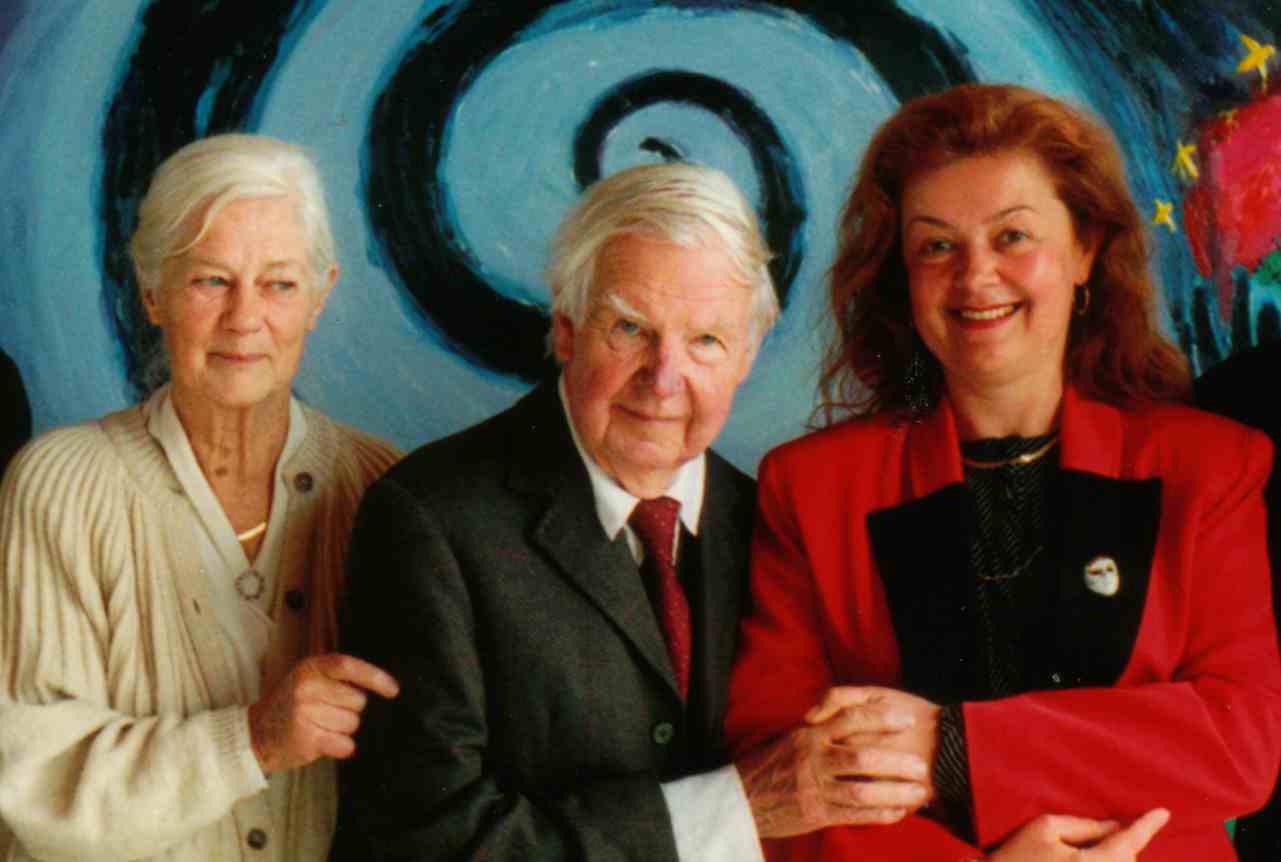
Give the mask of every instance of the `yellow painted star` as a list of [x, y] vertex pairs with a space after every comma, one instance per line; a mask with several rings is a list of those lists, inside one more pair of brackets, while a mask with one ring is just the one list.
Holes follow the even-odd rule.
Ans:
[[1239, 63], [1237, 69], [1238, 75], [1258, 69], [1261, 77], [1263, 88], [1267, 87], [1267, 62], [1276, 51], [1276, 46], [1269, 44], [1264, 44], [1242, 33], [1240, 37], [1247, 50], [1247, 54]]
[[1177, 153], [1172, 166], [1173, 172], [1184, 180], [1193, 181], [1199, 179], [1199, 170], [1194, 157], [1198, 151], [1195, 143], [1185, 144], [1180, 140], [1177, 145]]
[[1173, 217], [1173, 203], [1159, 199], [1155, 199], [1156, 208], [1156, 212], [1153, 218], [1153, 223], [1157, 225], [1165, 225], [1172, 234], [1178, 230]]

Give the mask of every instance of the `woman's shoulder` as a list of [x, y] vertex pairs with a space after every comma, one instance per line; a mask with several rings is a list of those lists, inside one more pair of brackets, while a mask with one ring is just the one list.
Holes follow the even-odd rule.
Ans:
[[302, 405], [308, 430], [306, 445], [311, 451], [311, 455], [333, 464], [345, 472], [353, 472], [366, 484], [380, 476], [404, 456], [403, 451], [394, 445], [374, 435], [336, 420], [317, 409], [306, 405]]
[[833, 458], [841, 458], [858, 453], [864, 454], [901, 438], [906, 433], [907, 423], [884, 413], [870, 416], [849, 418], [810, 432], [776, 447], [767, 453], [762, 463], [762, 469], [769, 465], [776, 469], [790, 467], [801, 469], [815, 463], [831, 463]]
[[1240, 477], [1241, 471], [1267, 473], [1273, 446], [1265, 434], [1228, 418], [1183, 404], [1164, 403], [1142, 407], [1126, 412], [1128, 447], [1136, 461], [1154, 457], [1167, 471], [1198, 475]]
[[140, 408], [135, 406], [96, 419], [52, 429], [39, 435], [22, 448], [4, 476], [5, 497], [28, 501], [53, 498], [79, 499], [87, 503], [116, 497], [124, 487], [132, 487], [130, 461], [141, 463], [146, 458], [129, 455], [140, 451], [137, 439], [139, 430], [145, 435], [145, 426], [139, 415]]
[[1212, 442], [1220, 442], [1226, 445], [1253, 445], [1264, 435], [1241, 423], [1218, 414], [1180, 403], [1168, 402], [1142, 406], [1127, 412], [1128, 420], [1134, 432], [1153, 442], [1194, 442], [1206, 447]]

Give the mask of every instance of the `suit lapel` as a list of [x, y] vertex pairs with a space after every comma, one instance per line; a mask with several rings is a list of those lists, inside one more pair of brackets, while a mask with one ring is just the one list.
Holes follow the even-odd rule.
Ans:
[[869, 541], [880, 572], [900, 652], [902, 685], [937, 702], [955, 702], [971, 695], [979, 679], [975, 594], [970, 568], [968, 539], [973, 523], [973, 505], [964, 484], [954, 420], [946, 401], [920, 424], [904, 425], [905, 492], [908, 503], [870, 513], [867, 518]]
[[[1161, 513], [1161, 483], [1159, 479], [1121, 479], [1124, 441], [1124, 418], [1117, 408], [1085, 400], [1070, 388], [1065, 394], [1062, 421], [1062, 465], [1060, 493], [1059, 567], [1055, 619], [1055, 646], [1061, 679], [1053, 682], [1067, 686], [1105, 686], [1114, 684], [1126, 667], [1136, 642], [1149, 587]], [[1085, 570], [1094, 560], [1109, 561], [1119, 573], [1116, 593], [1107, 596], [1088, 587]]]
[[967, 536], [973, 516], [969, 494], [963, 484], [953, 484], [904, 505], [869, 513], [867, 520], [869, 539], [881, 576], [899, 647], [903, 687], [938, 703], [956, 702], [972, 697], [981, 676], [974, 660], [979, 654], [976, 631], [974, 583], [971, 575]]
[[[1065, 470], [1061, 477], [1063, 511], [1054, 632], [1059, 677], [1051, 683], [1071, 687], [1113, 685], [1125, 669], [1137, 639], [1153, 563], [1161, 506], [1161, 484], [1158, 479], [1124, 480]], [[1113, 565], [1119, 574], [1117, 591], [1109, 596], [1089, 588], [1084, 574], [1092, 561]]]
[[676, 697], [677, 687], [666, 647], [635, 562], [621, 534], [613, 543], [606, 539], [599, 521], [587, 471], [573, 443], [554, 380], [542, 383], [517, 406], [517, 426], [530, 429], [528, 435], [512, 442], [510, 485], [530, 497], [535, 518], [530, 537], [531, 543], [546, 553], [556, 571], [585, 596], [667, 683]]
[[749, 492], [741, 491], [732, 469], [710, 450], [707, 454], [707, 473], [698, 539], [693, 545], [699, 554], [691, 578], [686, 583], [692, 611], [695, 643], [690, 717], [700, 722], [708, 736], [709, 750], [718, 751], [726, 697], [726, 689], [737, 640], [737, 623], [742, 613], [749, 562], [751, 513], [754, 501]]

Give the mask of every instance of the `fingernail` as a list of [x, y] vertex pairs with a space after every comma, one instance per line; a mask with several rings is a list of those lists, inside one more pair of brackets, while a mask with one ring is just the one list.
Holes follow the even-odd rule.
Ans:
[[887, 719], [891, 726], [902, 729], [910, 727], [914, 724], [914, 716], [909, 713], [897, 711], [893, 711], [887, 714]]

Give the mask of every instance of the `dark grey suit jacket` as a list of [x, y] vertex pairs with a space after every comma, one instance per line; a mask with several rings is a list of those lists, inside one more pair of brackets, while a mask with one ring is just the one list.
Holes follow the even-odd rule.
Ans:
[[357, 518], [350, 557], [345, 649], [390, 671], [402, 684], [398, 699], [369, 703], [357, 739], [358, 755], [341, 767], [339, 824], [333, 858], [363, 860], [676, 860], [673, 834], [659, 783], [724, 764], [721, 725], [739, 618], [747, 601], [748, 545], [754, 507], [754, 482], [711, 452], [698, 539], [682, 536], [682, 573], [690, 600], [695, 640], [690, 700], [681, 703], [658, 623], [622, 535], [612, 544], [603, 537], [587, 472], [575, 448], [554, 383], [544, 383], [500, 416], [414, 452], [368, 491]]

